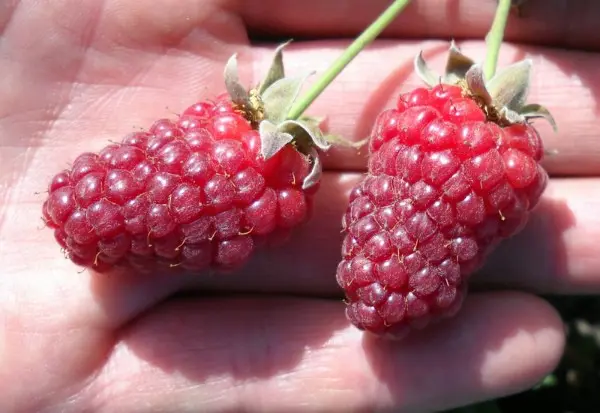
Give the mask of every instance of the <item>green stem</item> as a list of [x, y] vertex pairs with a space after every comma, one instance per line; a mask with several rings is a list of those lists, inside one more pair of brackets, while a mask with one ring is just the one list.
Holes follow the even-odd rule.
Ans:
[[395, 0], [364, 32], [360, 35], [326, 71], [310, 89], [294, 103], [288, 114], [287, 118], [293, 120], [297, 120], [312, 103], [339, 74], [358, 54], [361, 50], [375, 39], [397, 16], [410, 2], [410, 0]]
[[499, 0], [498, 4], [492, 25], [486, 37], [486, 44], [487, 54], [484, 66], [484, 74], [486, 79], [489, 79], [495, 75], [500, 49], [501, 45], [503, 41], [505, 29], [507, 24], [508, 17], [512, 6], [511, 0]]

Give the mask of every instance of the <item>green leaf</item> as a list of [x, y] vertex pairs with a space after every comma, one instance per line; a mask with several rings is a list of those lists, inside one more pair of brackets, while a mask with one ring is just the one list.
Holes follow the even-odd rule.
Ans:
[[279, 130], [289, 132], [297, 131], [299, 127], [299, 129], [303, 130], [310, 139], [307, 143], [309, 147], [314, 146], [322, 150], [327, 150], [331, 147], [331, 143], [327, 141], [319, 127], [305, 123], [301, 121], [290, 120], [286, 120], [279, 125]]
[[505, 107], [504, 107], [499, 110], [499, 112], [500, 116], [510, 124], [522, 123], [526, 122], [526, 118], [515, 111], [509, 109]]
[[316, 117], [314, 116], [304, 115], [298, 119], [299, 121], [308, 125], [310, 125], [310, 127], [319, 127], [326, 119], [326, 117], [322, 116]]
[[336, 145], [340, 147], [344, 147], [356, 149], [359, 149], [365, 146], [369, 142], [370, 138], [369, 136], [358, 141], [351, 141], [345, 138], [340, 135], [334, 134], [329, 134], [325, 136], [326, 140], [333, 145]]
[[486, 87], [483, 69], [481, 65], [477, 64], [472, 66], [467, 72], [465, 78], [470, 91], [483, 100], [486, 105], [492, 105], [492, 98]]
[[541, 382], [540, 382], [531, 389], [536, 390], [557, 386], [556, 385], [558, 384], [558, 380], [555, 374], [548, 374], [543, 378]]

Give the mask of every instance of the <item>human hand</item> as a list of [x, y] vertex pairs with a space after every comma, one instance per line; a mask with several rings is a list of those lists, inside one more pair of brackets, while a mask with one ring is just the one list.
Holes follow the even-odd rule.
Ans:
[[[259, 253], [242, 272], [219, 277], [122, 274], [114, 277], [83, 272], [61, 256], [50, 230], [40, 230], [41, 192], [52, 175], [83, 150], [95, 150], [140, 126], [222, 91], [222, 66], [231, 53], [241, 52], [242, 78], [255, 80], [265, 69], [276, 43], [249, 46], [248, 35], [267, 34], [284, 38], [354, 36], [384, 8], [386, 1], [248, 1], [200, 0], [140, 2], [128, 0], [37, 2], [25, 0], [4, 6], [0, 64], [0, 212], [0, 408], [2, 412], [303, 411], [433, 411], [507, 394], [529, 387], [556, 365], [564, 345], [563, 327], [554, 309], [531, 293], [587, 293], [600, 291], [600, 255], [595, 241], [600, 235], [598, 177], [600, 170], [596, 98], [600, 85], [596, 69], [600, 57], [593, 53], [505, 45], [502, 64], [530, 53], [535, 62], [532, 100], [550, 107], [560, 127], [558, 135], [539, 122], [547, 148], [560, 151], [545, 162], [553, 177], [538, 210], [523, 233], [501, 247], [474, 281], [473, 290], [457, 317], [396, 344], [370, 340], [346, 321], [334, 274], [340, 255], [340, 223], [349, 189], [360, 179], [365, 159], [350, 151], [336, 150], [324, 157], [327, 169], [317, 200], [315, 217], [287, 245]], [[375, 115], [418, 81], [411, 73], [413, 56], [421, 49], [442, 63], [447, 41], [379, 40], [362, 53], [308, 111], [328, 115], [330, 131], [358, 140], [367, 135]], [[473, 0], [441, 6], [438, 1], [424, 0], [410, 6], [387, 33], [403, 37], [484, 37], [496, 5]], [[512, 20], [508, 39], [600, 50], [589, 16], [597, 16], [599, 5], [561, 10], [547, 3], [524, 10], [525, 20]], [[286, 50], [286, 65], [293, 73], [324, 69], [350, 41], [297, 41]], [[483, 41], [461, 42], [464, 52], [483, 58]]]

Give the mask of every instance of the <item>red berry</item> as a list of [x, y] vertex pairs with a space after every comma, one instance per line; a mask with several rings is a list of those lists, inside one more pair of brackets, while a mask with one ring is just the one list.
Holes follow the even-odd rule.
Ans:
[[337, 268], [337, 281], [347, 297], [347, 317], [357, 327], [375, 334], [401, 337], [411, 330], [453, 315], [458, 311], [465, 295], [467, 278], [482, 265], [486, 257], [502, 239], [512, 236], [522, 229], [532, 208], [538, 201], [547, 181], [547, 174], [538, 164], [543, 151], [541, 141], [535, 130], [525, 122], [502, 128], [489, 120], [477, 102], [465, 95], [459, 86], [439, 85], [431, 89], [419, 88], [399, 97], [396, 108], [382, 113], [373, 126], [367, 177], [351, 192], [349, 205], [343, 219], [345, 235], [342, 251], [343, 258]]
[[48, 190], [50, 193], [61, 187], [68, 185], [70, 181], [69, 171], [63, 171], [63, 172], [56, 174], [51, 181]]
[[281, 233], [299, 225], [308, 219], [313, 191], [302, 189], [303, 180], [310, 171], [309, 161], [290, 144], [266, 162], [261, 158], [259, 134], [228, 100], [222, 99], [217, 102], [199, 102], [186, 109], [179, 120], [159, 119], [147, 131], [131, 133], [124, 137], [120, 144], [111, 144], [97, 154], [84, 153], [75, 160], [71, 169], [59, 172], [49, 183], [49, 195], [43, 206], [43, 217], [49, 227], [53, 228], [57, 242], [75, 263], [98, 269], [127, 264], [141, 270], [145, 265], [154, 268], [159, 265], [197, 271], [209, 268], [234, 269], [245, 263], [259, 243], [270, 237], [279, 238]]
[[187, 115], [199, 118], [209, 118], [215, 105], [211, 102], [199, 102], [189, 107], [183, 112], [183, 116]]

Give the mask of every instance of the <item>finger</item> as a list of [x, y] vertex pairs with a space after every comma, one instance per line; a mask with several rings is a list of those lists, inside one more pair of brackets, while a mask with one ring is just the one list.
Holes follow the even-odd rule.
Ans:
[[[53, 292], [47, 297], [61, 297], [66, 283], [72, 283], [73, 278], [65, 278], [65, 274], [75, 277], [77, 268], [58, 257], [57, 247], [48, 231], [42, 234], [34, 229], [38, 222], [41, 198], [30, 195], [41, 188], [44, 180], [60, 167], [56, 164], [70, 160], [81, 150], [96, 149], [106, 143], [106, 136], [117, 137], [119, 125], [128, 124], [131, 107], [138, 107], [148, 119], [163, 111], [158, 109], [169, 92], [152, 94], [154, 111], [142, 111], [148, 101], [144, 95], [130, 90], [119, 104], [112, 106], [102, 105], [101, 119], [119, 119], [107, 133], [104, 120], [94, 122], [90, 113], [86, 114], [91, 120], [83, 126], [73, 121], [81, 121], [83, 113], [73, 113], [52, 132], [48, 142], [62, 146], [58, 156], [55, 148], [39, 149], [31, 168], [35, 173], [35, 178], [22, 181], [9, 194], [14, 203], [4, 211], [4, 216], [12, 218], [2, 223], [3, 235], [10, 237], [12, 243], [3, 245], [1, 255], [9, 274], [19, 274], [25, 280], [46, 276], [45, 269], [52, 269], [49, 279], [43, 281], [52, 284]], [[198, 287], [284, 291], [329, 294], [339, 293], [334, 281], [334, 267], [339, 259], [339, 221], [347, 200], [341, 197], [343, 189], [334, 182], [329, 191], [340, 192], [340, 200], [319, 198], [324, 212], [319, 212], [321, 225], [307, 228], [299, 234], [298, 243], [265, 255], [266, 259], [257, 257], [256, 262], [240, 275], [198, 282]], [[93, 278], [84, 276], [68, 288], [81, 289], [81, 293], [70, 296], [64, 300], [64, 314], [76, 314], [78, 322], [87, 323], [91, 315], [95, 317], [91, 325], [115, 327], [185, 285], [195, 284], [185, 277], [166, 280], [149, 277], [145, 285], [133, 277], [128, 281], [112, 281], [89, 288]], [[585, 258], [586, 267], [564, 266], [547, 276], [544, 288], [554, 290], [566, 289], [576, 291], [597, 284], [595, 261]], [[319, 104], [329, 101], [337, 111], [331, 119], [330, 124], [346, 118], [340, 125], [350, 127], [357, 112], [347, 112], [363, 105], [355, 100], [361, 95], [348, 93], [348, 107], [340, 107], [339, 100], [347, 96], [336, 89], [337, 100], [326, 92]], [[177, 101], [190, 101], [201, 92], [202, 85], [186, 90], [185, 83], [191, 76], [177, 82]], [[297, 267], [291, 270], [294, 277], [281, 277], [268, 260], [278, 258], [285, 268], [295, 262]], [[356, 73], [353, 81], [344, 80], [345, 73], [339, 79], [350, 91], [366, 93], [366, 88], [358, 89], [351, 86], [364, 83]], [[156, 66], [152, 76], [159, 78], [161, 73], [174, 74], [166, 70], [176, 65], [165, 63]], [[201, 56], [198, 60], [185, 60], [189, 69], [199, 62], [207, 63]], [[81, 128], [90, 133], [85, 136], [100, 136], [89, 141], [81, 139]], [[591, 129], [596, 128], [589, 118], [581, 123]], [[28, 265], [35, 249], [37, 266]], [[585, 164], [585, 157], [574, 157], [578, 165]], [[94, 94], [83, 94], [82, 100], [93, 100]], [[302, 53], [291, 53], [299, 64]], [[324, 241], [323, 245], [314, 243], [315, 235]], [[352, 184], [352, 175], [347, 175], [342, 178], [351, 180], [346, 185]], [[524, 277], [523, 283], [531, 286], [528, 277]], [[594, 150], [591, 146], [584, 151], [589, 154]], [[136, 105], [126, 105], [129, 99]], [[121, 288], [120, 282], [130, 287]], [[219, 74], [212, 73], [216, 79]]]
[[485, 285], [510, 285], [514, 288], [520, 287], [541, 293], [572, 294], [594, 294], [600, 292], [600, 258], [597, 240], [600, 236], [600, 222], [598, 212], [600, 205], [599, 178], [581, 179], [564, 178], [551, 180], [547, 190], [525, 229], [517, 236], [500, 245], [477, 277], [478, 281]]
[[[186, 290], [239, 292], [283, 293], [340, 297], [341, 291], [335, 282], [335, 271], [341, 257], [341, 218], [347, 206], [347, 194], [361, 178], [360, 174], [326, 173], [318, 195], [313, 219], [294, 233], [289, 242], [281, 246], [257, 250], [246, 267], [235, 273], [219, 275], [199, 274], [175, 275], [159, 273], [141, 275], [132, 273], [97, 274], [79, 269], [68, 260], [61, 258], [50, 231], [35, 230], [37, 200], [20, 206], [21, 213], [10, 213], [15, 219], [6, 224], [14, 235], [3, 249], [5, 278], [12, 283], [7, 288], [26, 302], [37, 302], [39, 306], [28, 308], [33, 319], [43, 323], [45, 311], [60, 302], [60, 310], [53, 313], [59, 326], [114, 329], [177, 291]], [[478, 285], [519, 287], [543, 293], [600, 293], [600, 258], [595, 240], [600, 237], [600, 224], [596, 212], [600, 207], [600, 193], [594, 189], [600, 184], [598, 179], [565, 179], [552, 179], [540, 204], [521, 234], [503, 243], [489, 259], [487, 265], [471, 280]], [[36, 266], [30, 265], [32, 248], [35, 252]], [[34, 288], [30, 288], [32, 280], [37, 280]]]
[[[63, 322], [90, 328], [116, 328], [177, 291], [187, 290], [236, 292], [282, 293], [339, 297], [342, 293], [335, 281], [335, 271], [341, 256], [341, 218], [347, 205], [347, 193], [361, 179], [361, 175], [327, 173], [317, 199], [314, 217], [309, 223], [295, 232], [289, 242], [280, 246], [258, 250], [246, 267], [235, 273], [219, 275], [200, 274], [174, 275], [160, 273], [148, 274], [122, 273], [107, 275], [78, 270], [70, 261], [57, 257], [58, 252], [48, 231], [22, 231], [23, 237], [15, 237], [5, 252], [11, 259], [7, 261], [7, 274], [21, 274], [11, 281], [22, 287], [11, 287], [22, 299], [41, 304], [33, 319], [43, 320], [42, 313], [59, 301], [61, 306], [54, 316], [64, 315]], [[540, 204], [522, 233], [502, 243], [483, 268], [472, 280], [477, 285], [518, 287], [542, 293], [600, 293], [600, 258], [595, 240], [600, 237], [600, 224], [596, 212], [600, 207], [600, 194], [594, 189], [600, 184], [600, 180], [553, 179]], [[28, 265], [27, 248], [36, 248], [37, 267]], [[11, 223], [26, 229], [32, 219], [26, 215], [15, 215], [22, 218]], [[37, 290], [29, 287], [31, 280], [40, 278], [44, 281]], [[45, 269], [53, 269], [42, 276], [38, 274]]]
[[267, 299], [243, 298], [201, 300], [193, 299], [178, 299], [157, 307], [125, 330], [106, 364], [98, 373], [95, 380], [76, 399], [79, 407], [101, 407], [108, 411], [138, 411], [142, 401], [157, 411], [230, 411], [267, 412], [294, 411], [301, 405], [303, 411], [359, 412], [366, 411], [432, 411], [513, 393], [530, 387], [555, 367], [564, 346], [563, 329], [559, 317], [550, 306], [534, 297], [515, 293], [490, 293], [471, 296], [459, 316], [431, 329], [416, 333], [404, 342], [388, 343], [369, 339], [346, 322], [341, 302], [281, 298]]
[[[528, 101], [542, 104], [552, 112], [558, 125], [558, 133], [554, 133], [549, 124], [540, 120], [535, 122], [547, 149], [559, 151], [557, 155], [547, 157], [544, 164], [553, 175], [600, 175], [600, 139], [597, 132], [600, 128], [600, 120], [597, 115], [597, 101], [600, 91], [600, 74], [596, 69], [600, 62], [600, 55], [578, 52], [504, 45], [502, 52], [500, 66], [529, 56], [534, 62], [530, 95]], [[399, 94], [424, 85], [413, 72], [413, 59], [422, 48], [425, 52], [425, 57], [435, 70], [442, 71], [448, 43], [444, 42], [395, 42], [377, 41], [374, 45], [361, 53], [309, 108], [308, 113], [327, 117], [327, 128], [329, 132], [357, 141], [368, 136], [378, 113], [393, 106]], [[301, 73], [316, 69], [321, 74], [349, 43], [317, 42], [303, 42], [290, 46], [285, 57], [290, 72]], [[324, 159], [325, 167], [333, 169], [365, 169], [365, 151], [333, 149]], [[256, 49], [257, 66], [254, 70], [257, 77], [266, 71], [266, 66], [273, 49], [269, 47]], [[468, 42], [460, 45], [463, 51], [477, 60], [482, 60], [485, 55], [483, 42]]]
[[[516, 236], [503, 242], [489, 258], [486, 265], [471, 280], [481, 286], [500, 285], [504, 287], [518, 287], [542, 293], [574, 294], [578, 293], [591, 294], [600, 292], [600, 259], [596, 240], [600, 238], [600, 222], [597, 217], [597, 212], [600, 208], [600, 194], [596, 189], [600, 183], [600, 179], [552, 179], [543, 197], [524, 230]], [[312, 221], [295, 233], [289, 244], [276, 248], [260, 251], [241, 273], [215, 278], [199, 277], [193, 282], [194, 288], [224, 291], [261, 291], [332, 295], [340, 294], [334, 279], [336, 267], [341, 258], [341, 218], [347, 206], [347, 194], [363, 176], [358, 174], [327, 174], [315, 207], [316, 211]]]
[[[261, 35], [292, 37], [342, 37], [353, 37], [366, 28], [391, 2], [382, 0], [336, 0], [325, 2], [314, 0], [302, 1], [255, 0], [241, 2], [242, 15], [251, 32]], [[506, 40], [566, 47], [596, 49], [600, 48], [600, 41], [596, 35], [597, 18], [600, 8], [599, 2], [569, 2], [558, 0], [537, 1], [529, 0], [520, 9], [520, 18], [512, 14], [506, 32]], [[412, 2], [385, 32], [388, 36], [420, 38], [483, 38], [489, 29], [498, 2], [491, 0], [455, 0], [444, 2], [436, 0], [421, 0]]]

